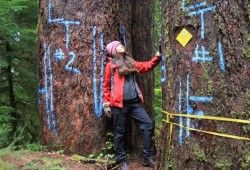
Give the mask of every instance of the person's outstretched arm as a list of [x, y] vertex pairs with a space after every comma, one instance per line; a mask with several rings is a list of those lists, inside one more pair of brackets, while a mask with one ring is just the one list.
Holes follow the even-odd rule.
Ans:
[[153, 69], [158, 65], [161, 60], [161, 55], [158, 51], [155, 56], [149, 61], [145, 62], [136, 62], [136, 66], [139, 72], [140, 73], [144, 73]]

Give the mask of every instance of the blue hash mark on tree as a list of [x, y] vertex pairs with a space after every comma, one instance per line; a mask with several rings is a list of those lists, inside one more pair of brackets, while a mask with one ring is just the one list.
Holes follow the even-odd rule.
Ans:
[[201, 46], [201, 50], [199, 50], [199, 45], [197, 45], [194, 52], [195, 55], [192, 59], [192, 61], [197, 62], [201, 61], [204, 62], [210, 61], [209, 62], [213, 60], [213, 58], [208, 56], [207, 55], [211, 54], [207, 51], [206, 51], [204, 46]]
[[56, 50], [54, 54], [54, 56], [57, 62], [60, 61], [61, 61], [65, 58], [65, 54], [63, 53], [61, 48], [60, 48]]

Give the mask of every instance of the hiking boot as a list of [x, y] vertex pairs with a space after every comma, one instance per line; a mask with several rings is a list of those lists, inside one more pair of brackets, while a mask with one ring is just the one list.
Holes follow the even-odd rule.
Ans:
[[129, 168], [126, 162], [122, 162], [121, 165], [121, 170], [129, 170]]
[[156, 162], [151, 158], [147, 159], [143, 159], [142, 165], [144, 166], [148, 166], [154, 168], [156, 167]]

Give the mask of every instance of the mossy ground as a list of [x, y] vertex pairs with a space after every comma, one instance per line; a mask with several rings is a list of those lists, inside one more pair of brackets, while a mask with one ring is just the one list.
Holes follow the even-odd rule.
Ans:
[[[77, 160], [73, 158], [74, 156], [69, 155], [65, 155], [60, 152], [36, 152], [28, 150], [24, 150], [14, 151], [3, 149], [4, 150], [0, 150], [0, 170], [100, 170], [105, 169], [104, 166], [97, 163], [87, 163], [80, 161]], [[128, 165], [130, 169], [135, 170], [149, 170], [152, 168], [147, 167], [143, 167], [141, 164], [141, 159], [137, 156], [132, 156], [128, 157]], [[114, 170], [119, 169], [119, 165], [118, 167], [114, 166]]]

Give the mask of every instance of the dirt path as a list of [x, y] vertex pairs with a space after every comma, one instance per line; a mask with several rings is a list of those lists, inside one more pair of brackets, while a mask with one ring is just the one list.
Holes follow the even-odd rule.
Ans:
[[[6, 151], [0, 153], [0, 170], [16, 170], [14, 169], [21, 170], [102, 170], [106, 168], [102, 165], [95, 164], [85, 163], [78, 161], [73, 160], [71, 156], [68, 156], [54, 152], [34, 152], [26, 150], [22, 150], [14, 152]], [[145, 167], [141, 166], [141, 161], [138, 157], [128, 158], [128, 163], [130, 170], [150, 170], [153, 168]], [[120, 168], [113, 168], [114, 170]]]

